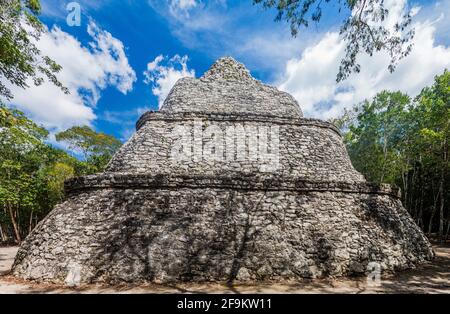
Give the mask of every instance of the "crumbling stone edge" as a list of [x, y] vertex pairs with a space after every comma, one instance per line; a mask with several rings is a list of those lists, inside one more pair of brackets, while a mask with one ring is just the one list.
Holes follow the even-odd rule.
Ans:
[[120, 189], [169, 189], [190, 188], [194, 189], [209, 188], [240, 190], [294, 191], [303, 192], [331, 192], [354, 193], [389, 195], [396, 198], [401, 198], [400, 188], [386, 184], [378, 184], [362, 182], [318, 181], [305, 180], [298, 178], [290, 179], [273, 176], [255, 175], [228, 176], [186, 175], [168, 175], [162, 174], [154, 175], [146, 174], [116, 173], [114, 174], [103, 174], [72, 178], [65, 182], [65, 188], [67, 195], [80, 191], [95, 189], [107, 189], [111, 188]]
[[274, 115], [257, 115], [242, 113], [225, 113], [193, 112], [174, 112], [152, 111], [148, 111], [142, 115], [136, 124], [136, 130], [139, 130], [147, 121], [166, 121], [175, 122], [173, 121], [185, 122], [190, 120], [199, 119], [210, 121], [229, 122], [254, 122], [269, 123], [277, 125], [297, 125], [312, 126], [322, 128], [330, 129], [337, 133], [340, 137], [341, 134], [338, 128], [334, 124], [317, 119], [292, 117], [291, 118]]

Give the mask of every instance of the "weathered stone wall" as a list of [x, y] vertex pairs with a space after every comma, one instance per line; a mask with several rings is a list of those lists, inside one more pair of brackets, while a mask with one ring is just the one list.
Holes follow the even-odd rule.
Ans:
[[[410, 268], [434, 256], [429, 242], [400, 203], [398, 189], [370, 184], [352, 167], [338, 130], [330, 124], [322, 121], [302, 118], [300, 108], [292, 96], [256, 81], [243, 66], [230, 58], [220, 59], [201, 79], [182, 79], [176, 84], [159, 112], [148, 112], [137, 123], [137, 132], [112, 159], [104, 174], [73, 179], [66, 182], [67, 200], [56, 206], [26, 239], [19, 250], [12, 270], [15, 275], [23, 278], [61, 283], [80, 282], [145, 282], [227, 280], [258, 280], [351, 275], [365, 273], [370, 262], [378, 262], [382, 270], [392, 271]], [[270, 135], [270, 153], [279, 157], [276, 169], [261, 168], [262, 160], [251, 158], [228, 158], [229, 150], [222, 151], [214, 147], [216, 159], [204, 158], [205, 148], [212, 149], [209, 136], [192, 136], [213, 129], [216, 134], [222, 133], [225, 148], [230, 138], [243, 144], [241, 152], [255, 149], [255, 136], [262, 138], [261, 129], [278, 130]], [[173, 158], [173, 152], [180, 137], [196, 138], [191, 151], [201, 150], [189, 158]], [[172, 132], [181, 126], [192, 126], [182, 134]], [[226, 134], [231, 126], [237, 130], [233, 136]]]
[[301, 117], [302, 113], [299, 105], [295, 99], [288, 93], [280, 91], [272, 86], [266, 85], [252, 78], [244, 66], [231, 59], [224, 58], [220, 60], [207, 72], [200, 79], [190, 78], [184, 78], [177, 81], [160, 110], [164, 112], [196, 112], [227, 113], [231, 114], [236, 113], [261, 114], [271, 113], [275, 115], [289, 117]]
[[[54, 209], [44, 221], [40, 223], [22, 246], [15, 261], [14, 274], [29, 279], [63, 283], [74, 269], [80, 270], [81, 282], [151, 282], [182, 281], [291, 279], [307, 277], [339, 276], [365, 273], [369, 262], [379, 262], [383, 271], [393, 271], [412, 267], [432, 257], [433, 253], [428, 242], [399, 201], [386, 186], [386, 194], [376, 193], [367, 186], [355, 184], [348, 186], [337, 183], [329, 187], [330, 191], [301, 189], [291, 190], [275, 185], [278, 190], [270, 190], [267, 182], [254, 178], [245, 184], [233, 182], [226, 188], [208, 188], [203, 186], [214, 186], [214, 178], [198, 179], [205, 185], [194, 188], [192, 180], [176, 178], [156, 178], [159, 187], [142, 184], [142, 188], [120, 188], [120, 183], [112, 188], [106, 186], [121, 180], [103, 176], [77, 186], [75, 179], [67, 185], [70, 190], [68, 199]], [[129, 175], [122, 180], [135, 180]]]
[[183, 176], [124, 173], [111, 173], [113, 174], [92, 175], [68, 179], [65, 183], [66, 196], [76, 192], [91, 189], [123, 188], [158, 189], [162, 187], [176, 189], [177, 188], [190, 188], [194, 189], [211, 188], [238, 190], [290, 191], [305, 192], [334, 192], [388, 195], [395, 198], [400, 198], [401, 194], [399, 188], [386, 184], [376, 184], [364, 182], [326, 181], [310, 181], [297, 178], [290, 178], [267, 174], [262, 175], [256, 174], [241, 175], [236, 177], [228, 176], [208, 176], [204, 175], [200, 176], [187, 175]]
[[[279, 127], [279, 167], [273, 173], [280, 176], [317, 180], [334, 181], [364, 181], [363, 177], [352, 166], [338, 130], [331, 124], [317, 120], [300, 118], [289, 118], [273, 116], [237, 115], [228, 115], [197, 113], [166, 114], [159, 112], [151, 112], [144, 115], [138, 123], [138, 131], [121, 149], [113, 158], [106, 170], [107, 173], [120, 172], [126, 172], [162, 174], [233, 175], [252, 174], [261, 172], [262, 161], [258, 159], [227, 160], [226, 150], [223, 154], [223, 160], [201, 160], [197, 161], [192, 158], [181, 160], [172, 158], [171, 154], [175, 141], [181, 137], [174, 132], [175, 127], [182, 125], [190, 126], [192, 138], [194, 121], [201, 120], [203, 125], [203, 130], [210, 126], [217, 126], [223, 131], [224, 137], [223, 146], [226, 146], [225, 134], [228, 127], [238, 125], [249, 130], [264, 127], [269, 128], [275, 126]], [[250, 132], [242, 133], [237, 131], [235, 135], [238, 139], [245, 137], [246, 149], [248, 152]], [[208, 141], [204, 138], [203, 146]]]

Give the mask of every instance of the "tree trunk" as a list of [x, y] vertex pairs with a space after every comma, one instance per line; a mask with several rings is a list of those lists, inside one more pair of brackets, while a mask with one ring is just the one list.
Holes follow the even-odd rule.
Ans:
[[445, 241], [447, 241], [449, 237], [450, 227], [450, 218], [447, 222], [447, 230], [446, 232]]
[[406, 166], [402, 166], [401, 177], [403, 185], [402, 192], [403, 190], [404, 200], [404, 206], [411, 214], [410, 205], [412, 201], [412, 195], [411, 191], [413, 186], [414, 186], [414, 182], [409, 179], [409, 173], [408, 169], [409, 169], [410, 162], [409, 157], [406, 162]]
[[33, 228], [33, 210], [31, 210], [30, 214], [29, 223], [28, 234], [30, 234]]
[[444, 220], [444, 199], [443, 182], [444, 178], [442, 176], [440, 184], [440, 192], [441, 198], [439, 214], [439, 241], [442, 242], [443, 238]]
[[[417, 220], [418, 222], [419, 227], [425, 232], [424, 228], [423, 219], [423, 215], [424, 197], [424, 185], [423, 183], [425, 182], [424, 177], [422, 171], [420, 177], [419, 182], [421, 192], [420, 195], [419, 211]], [[420, 184], [421, 181], [422, 184]]]
[[419, 211], [417, 219], [417, 225], [425, 232], [424, 228], [423, 219], [423, 210], [422, 205], [419, 209]]
[[21, 239], [20, 232], [16, 219], [16, 217], [13, 210], [12, 206], [9, 204], [8, 203], [8, 208], [11, 221], [12, 222], [15, 235], [16, 239], [16, 241], [19, 245], [21, 243]]
[[416, 199], [415, 202], [414, 209], [413, 213], [414, 213], [413, 215], [414, 219], [417, 219], [418, 213], [418, 199]]
[[[2, 239], [5, 242], [7, 242], [9, 238], [8, 231], [8, 227], [7, 224], [5, 228], [2, 227], [5, 227], [0, 224], [0, 227]], [[3, 211], [6, 217], [8, 214], [6, 207], [7, 206], [1, 206], [3, 207]]]
[[411, 190], [409, 194], [409, 207], [411, 208], [411, 212], [414, 218], [416, 218], [418, 213], [418, 201], [416, 185], [416, 181], [418, 173], [417, 167], [417, 163], [415, 162], [413, 163], [411, 180], [409, 185], [409, 189]]
[[3, 231], [2, 225], [0, 223], [0, 231], [1, 241], [3, 242], [7, 242], [7, 239]]
[[380, 182], [378, 183], [383, 183], [384, 178], [385, 174], [385, 171], [387, 159], [387, 140], [386, 135], [384, 135], [383, 152], [383, 162], [381, 172]]
[[445, 172], [447, 165], [447, 142], [445, 138], [442, 145], [442, 163], [440, 180], [439, 187], [440, 196], [441, 202], [440, 201], [439, 222], [439, 241], [441, 242], [443, 241], [444, 223], [444, 209], [445, 197], [444, 190]]
[[440, 192], [439, 190], [434, 200], [433, 208], [432, 211], [429, 222], [428, 229], [428, 234], [431, 235], [432, 229], [433, 220], [437, 209], [437, 202], [439, 199]]

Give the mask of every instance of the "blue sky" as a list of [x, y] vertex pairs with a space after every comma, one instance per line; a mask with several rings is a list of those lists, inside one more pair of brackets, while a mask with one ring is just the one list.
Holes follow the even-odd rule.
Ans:
[[307, 116], [325, 119], [337, 116], [344, 109], [384, 89], [401, 90], [415, 96], [423, 86], [431, 84], [435, 75], [450, 67], [450, 34], [449, 30], [450, 0], [427, 1], [385, 0], [393, 17], [412, 8], [416, 14], [413, 19], [416, 30], [415, 46], [412, 54], [400, 63], [397, 71], [391, 75], [387, 70], [388, 58], [382, 54], [361, 57], [362, 72], [337, 85], [335, 79], [340, 59], [343, 53], [343, 44], [338, 35], [339, 25], [350, 12], [344, 11], [338, 13], [335, 4], [327, 5], [321, 22], [301, 31], [297, 38], [291, 38], [286, 22], [274, 22], [275, 11], [252, 5], [251, 1], [214, 0], [210, 1], [190, 0], [121, 0], [77, 1], [82, 11], [80, 26], [69, 26], [66, 21], [68, 1], [41, 0], [43, 6], [42, 17], [50, 32], [39, 44], [40, 49], [64, 66], [60, 78], [71, 90], [71, 96], [62, 95], [49, 84], [24, 91], [15, 89], [16, 96], [11, 105], [17, 106], [54, 133], [76, 124], [90, 124], [97, 130], [112, 134], [123, 140], [129, 139], [138, 116], [147, 110], [156, 110], [177, 78], [184, 76], [201, 76], [217, 58], [229, 55], [244, 63], [256, 78], [273, 85], [294, 95]]

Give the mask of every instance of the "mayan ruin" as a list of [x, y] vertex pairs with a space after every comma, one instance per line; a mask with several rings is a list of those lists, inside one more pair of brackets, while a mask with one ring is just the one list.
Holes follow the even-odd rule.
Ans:
[[432, 259], [434, 254], [430, 243], [403, 206], [397, 188], [369, 183], [353, 168], [339, 131], [332, 123], [304, 117], [299, 103], [290, 95], [253, 78], [244, 66], [230, 57], [218, 59], [201, 78], [182, 77], [175, 85], [159, 110], [144, 113], [136, 124], [136, 133], [122, 146], [109, 163], [104, 173], [71, 179], [65, 183], [66, 199], [55, 207], [38, 225], [22, 244], [15, 259], [12, 271], [14, 276], [25, 279], [67, 285], [86, 283], [154, 283], [219, 281], [224, 282], [247, 282], [365, 275], [373, 262], [378, 264], [383, 272], [395, 272], [412, 268]]

